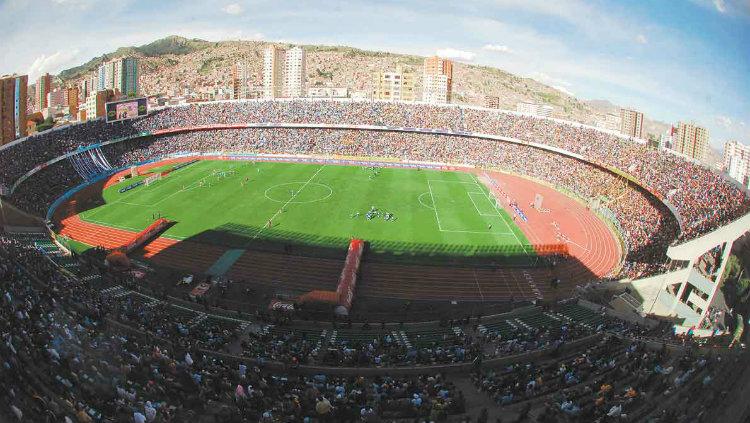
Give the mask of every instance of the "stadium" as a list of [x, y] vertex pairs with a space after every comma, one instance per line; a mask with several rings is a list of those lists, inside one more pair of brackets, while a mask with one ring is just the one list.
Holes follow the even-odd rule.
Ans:
[[[750, 227], [750, 196], [741, 186], [683, 156], [644, 148], [642, 141], [577, 123], [479, 107], [372, 101], [298, 100], [212, 101], [154, 109], [133, 118], [136, 106], [112, 119], [68, 125], [0, 147], [0, 188], [4, 222], [44, 221], [46, 231], [12, 231], [3, 236], [2, 253], [21, 267], [12, 296], [27, 295], [40, 300], [29, 312], [52, 307], [44, 292], [67, 304], [71, 322], [106, 314], [106, 329], [123, 336], [98, 347], [100, 352], [138, 349], [138, 341], [157, 344], [152, 366], [172, 361], [180, 374], [202, 386], [197, 360], [209, 379], [232, 379], [238, 365], [255, 386], [272, 386], [267, 395], [280, 395], [277, 404], [256, 404], [282, 415], [291, 399], [278, 392], [301, 392], [319, 382], [329, 399], [303, 398], [304, 408], [327, 402], [338, 410], [359, 409], [393, 419], [450, 418], [468, 413], [462, 391], [445, 374], [473, 372], [465, 384], [521, 420], [532, 414], [540, 421], [588, 421], [615, 408], [637, 422], [659, 415], [708, 416], [712, 395], [691, 402], [690, 387], [722, 378], [725, 390], [737, 383], [744, 356], [715, 352], [741, 339], [743, 318], [720, 331], [710, 326], [710, 312], [732, 246]], [[353, 388], [345, 380], [352, 375], [375, 378], [380, 384], [420, 386], [413, 400], [397, 395], [372, 407], [371, 392], [356, 400], [332, 393]], [[92, 393], [76, 378], [74, 410], [119, 416], [110, 403], [93, 407]], [[267, 413], [237, 416], [227, 407], [225, 421], [260, 421]], [[142, 381], [116, 389], [125, 400], [142, 388]], [[190, 380], [167, 379], [160, 381], [182, 393]], [[598, 389], [606, 385], [624, 393], [616, 400]], [[240, 384], [233, 400], [252, 396]], [[260, 380], [268, 371], [290, 378]], [[317, 421], [346, 421], [342, 414]], [[68, 337], [95, 336], [84, 330]], [[548, 399], [563, 394], [558, 406]], [[45, 384], [37, 378], [33, 390]], [[59, 391], [65, 384], [45, 388]]]

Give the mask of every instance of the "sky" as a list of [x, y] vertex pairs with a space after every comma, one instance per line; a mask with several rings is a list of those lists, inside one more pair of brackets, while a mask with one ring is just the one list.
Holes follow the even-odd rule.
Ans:
[[423, 55], [436, 54], [464, 62], [497, 67], [521, 76], [530, 77], [583, 99], [602, 99], [643, 111], [647, 117], [666, 122], [693, 121], [710, 129], [712, 146], [719, 148], [730, 138], [750, 145], [750, 0], [555, 0], [464, 0], [459, 2], [411, 0], [290, 1], [286, 0], [157, 0], [0, 0], [0, 73], [28, 73], [31, 81], [44, 72], [55, 73], [120, 47], [145, 44], [171, 34], [214, 41], [234, 39], [281, 41], [293, 43], [346, 45], [366, 49]]

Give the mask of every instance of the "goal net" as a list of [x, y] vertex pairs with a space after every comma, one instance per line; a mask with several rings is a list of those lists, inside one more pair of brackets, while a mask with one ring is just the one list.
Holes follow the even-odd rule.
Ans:
[[153, 175], [151, 175], [145, 178], [144, 183], [147, 187], [148, 186], [161, 179], [161, 173], [157, 173]]

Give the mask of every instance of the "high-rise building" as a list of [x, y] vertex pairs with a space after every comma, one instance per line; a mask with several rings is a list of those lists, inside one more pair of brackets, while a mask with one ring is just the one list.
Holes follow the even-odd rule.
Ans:
[[79, 101], [85, 101], [86, 97], [92, 93], [98, 90], [98, 72], [96, 72], [85, 78], [78, 83], [79, 97]]
[[275, 45], [270, 45], [265, 49], [264, 54], [263, 81], [263, 97], [268, 99], [277, 98], [282, 96], [284, 61], [284, 50]]
[[305, 87], [306, 67], [306, 58], [304, 49], [298, 46], [290, 49], [285, 53], [284, 78], [284, 86], [283, 93], [285, 97], [292, 98], [304, 97], [306, 93]]
[[139, 78], [139, 60], [135, 57], [126, 57], [117, 61], [115, 66], [116, 82], [120, 84], [114, 88], [119, 89], [123, 96], [131, 97], [136, 97], [140, 95]]
[[36, 111], [41, 111], [48, 107], [48, 95], [51, 90], [52, 79], [50, 75], [47, 73], [38, 78], [36, 84], [36, 96], [35, 94], [36, 102]]
[[705, 128], [696, 125], [692, 123], [679, 122], [674, 134], [673, 141], [673, 149], [682, 154], [700, 161], [705, 160], [709, 142], [709, 131]]
[[734, 141], [729, 141], [725, 143], [723, 157], [723, 170], [742, 184], [746, 184], [746, 179], [750, 177], [750, 146]]
[[643, 113], [632, 109], [623, 109], [620, 110], [620, 132], [624, 135], [637, 138], [643, 138]]
[[0, 146], [9, 143], [16, 139], [25, 137], [27, 133], [27, 93], [28, 79], [27, 75], [9, 75], [0, 77]]
[[404, 101], [414, 101], [414, 77], [413, 73], [405, 72], [401, 66], [397, 66], [396, 70], [391, 72], [377, 72], [373, 74], [373, 83], [372, 98], [377, 100]]
[[231, 77], [232, 79], [232, 91], [231, 95], [233, 99], [246, 99], [250, 98], [250, 93], [251, 89], [250, 82], [250, 70], [248, 64], [239, 60], [232, 67]]
[[77, 118], [78, 114], [79, 104], [79, 87], [68, 87], [67, 90], [67, 104], [69, 112], [67, 113], [74, 118]]
[[139, 60], [135, 57], [125, 57], [111, 60], [100, 65], [97, 72], [97, 78], [96, 91], [100, 91], [111, 89], [125, 96], [130, 96], [134, 97], [140, 95], [139, 84]]
[[435, 56], [424, 59], [423, 90], [423, 101], [430, 103], [450, 103], [452, 94], [452, 71], [453, 61]]
[[92, 90], [89, 94], [90, 95], [96, 91], [101, 91], [114, 88], [114, 64], [112, 61], [103, 63], [98, 67], [97, 74], [97, 81], [96, 88]]

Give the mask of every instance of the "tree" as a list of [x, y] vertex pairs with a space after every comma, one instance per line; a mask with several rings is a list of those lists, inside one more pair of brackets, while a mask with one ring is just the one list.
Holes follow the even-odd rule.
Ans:
[[48, 116], [43, 122], [36, 125], [36, 128], [37, 132], [41, 132], [50, 129], [54, 126], [54, 121], [52, 117]]
[[742, 265], [736, 255], [730, 255], [727, 262], [724, 274], [724, 281], [737, 278], [739, 276], [742, 269]]

